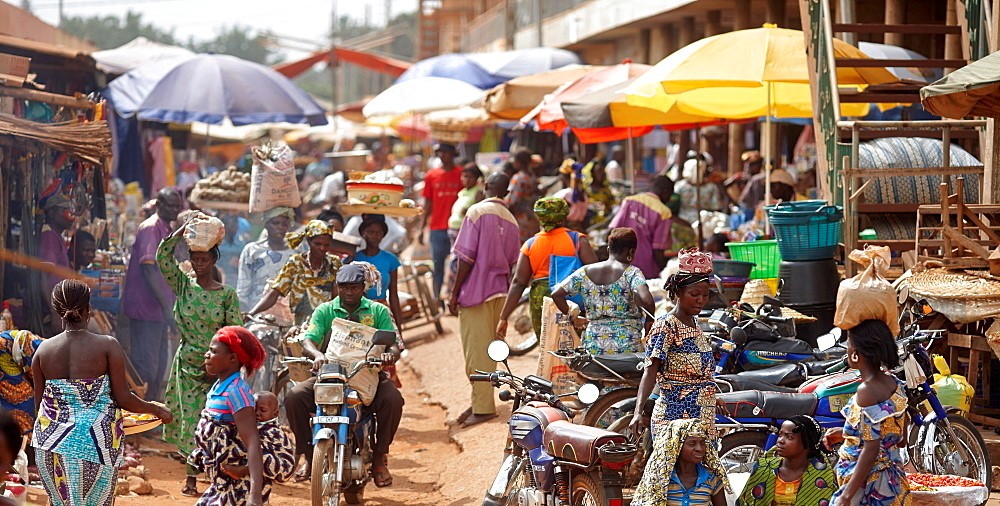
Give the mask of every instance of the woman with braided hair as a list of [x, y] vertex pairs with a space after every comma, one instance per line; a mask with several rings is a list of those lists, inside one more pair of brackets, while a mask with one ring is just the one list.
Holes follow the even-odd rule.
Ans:
[[738, 506], [827, 506], [837, 486], [835, 472], [824, 455], [821, 445], [823, 432], [818, 422], [810, 415], [797, 415], [784, 422], [780, 428], [775, 448], [762, 456], [757, 462], [737, 503]]
[[62, 320], [64, 331], [42, 342], [34, 355], [31, 367], [34, 380], [34, 394], [37, 413], [31, 445], [36, 448], [36, 459], [50, 503], [54, 505], [109, 505], [113, 503], [118, 466], [121, 461], [124, 431], [120, 408], [135, 412], [153, 414], [169, 424], [172, 420], [171, 412], [162, 405], [144, 401], [135, 396], [128, 387], [124, 354], [117, 340], [112, 337], [94, 334], [87, 330], [91, 312], [89, 287], [80, 281], [64, 279], [52, 291], [52, 307]]
[[[263, 460], [256, 416], [254, 395], [241, 373], [249, 378], [261, 367], [265, 358], [265, 350], [255, 335], [243, 327], [227, 326], [216, 331], [204, 356], [205, 372], [217, 378], [208, 393], [195, 434], [196, 449], [189, 460], [201, 466], [212, 483], [196, 504], [201, 505], [261, 505], [263, 495]], [[246, 479], [229, 475], [226, 466], [246, 465], [250, 473]]]

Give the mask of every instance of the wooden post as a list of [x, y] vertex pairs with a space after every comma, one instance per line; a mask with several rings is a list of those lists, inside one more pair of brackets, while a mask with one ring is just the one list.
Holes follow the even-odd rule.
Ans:
[[766, 6], [765, 17], [766, 22], [776, 24], [782, 28], [787, 28], [786, 23], [786, 2], [783, 0], [768, 0]]
[[706, 21], [704, 33], [705, 38], [722, 33], [721, 22], [721, 11], [717, 10], [711, 10], [706, 13]]
[[[905, 12], [904, 0], [886, 0], [885, 11], [885, 24], [903, 24]], [[884, 40], [886, 44], [900, 46], [903, 44], [903, 34], [895, 33], [885, 33]]]
[[[728, 174], [732, 175], [743, 170], [743, 165], [741, 159], [742, 152], [746, 149], [745, 142], [745, 125], [741, 123], [732, 123], [728, 125]], [[741, 30], [750, 28], [751, 24], [750, 17], [750, 10], [751, 4], [749, 0], [733, 0], [733, 30]]]
[[[963, 59], [963, 54], [961, 41], [958, 34], [945, 34], [945, 59]], [[957, 0], [947, 0], [946, 25], [950, 26], [959, 25], [956, 7]], [[956, 69], [945, 69], [946, 74]]]

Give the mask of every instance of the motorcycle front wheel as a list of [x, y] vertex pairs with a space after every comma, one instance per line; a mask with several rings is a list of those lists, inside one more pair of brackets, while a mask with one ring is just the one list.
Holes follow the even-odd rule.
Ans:
[[720, 462], [727, 473], [750, 473], [758, 459], [763, 453], [768, 439], [768, 432], [754, 430], [743, 430], [727, 434], [722, 438], [719, 453]]
[[341, 491], [341, 482], [337, 480], [337, 474], [340, 464], [338, 456], [343, 454], [339, 450], [344, 446], [329, 438], [318, 442], [313, 449], [311, 483], [312, 506], [339, 506]]
[[[990, 489], [993, 475], [989, 452], [981, 435], [974, 425], [964, 417], [956, 414], [949, 414], [947, 418], [957, 441], [951, 440], [944, 420], [937, 420], [932, 427], [928, 425], [920, 427], [915, 446], [911, 448], [914, 465], [922, 472], [937, 474], [948, 474], [966, 477], [980, 481]], [[963, 458], [960, 449], [969, 457], [968, 461]], [[930, 454], [925, 454], [925, 450], [933, 448]], [[927, 440], [933, 438], [932, 442]]]
[[629, 387], [625, 387], [612, 390], [603, 394], [592, 404], [587, 409], [584, 416], [583, 425], [600, 428], [607, 428], [618, 419], [622, 417], [627, 417], [632, 414], [613, 407], [620, 402], [637, 396], [637, 389]]
[[514, 495], [517, 490], [528, 487], [530, 483], [527, 473], [530, 472], [527, 463], [527, 457], [516, 455], [508, 454], [502, 464], [494, 481], [494, 488], [499, 484], [503, 483], [503, 490], [500, 496], [494, 495], [493, 486], [488, 492], [483, 504], [493, 504], [501, 506], [512, 506], [517, 504], [517, 500]]
[[601, 483], [588, 473], [580, 473], [573, 477], [571, 485], [571, 506], [602, 506], [608, 503]]

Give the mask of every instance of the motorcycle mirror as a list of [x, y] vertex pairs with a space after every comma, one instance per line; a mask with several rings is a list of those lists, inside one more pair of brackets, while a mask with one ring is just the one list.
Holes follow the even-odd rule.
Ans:
[[742, 345], [746, 343], [747, 339], [747, 335], [744, 329], [740, 327], [734, 327], [730, 332], [730, 337], [733, 342], [738, 345]]
[[817, 337], [817, 348], [821, 351], [825, 351], [828, 349], [833, 347], [837, 342], [837, 337], [831, 332]]
[[897, 300], [898, 304], [903, 305], [909, 297], [909, 293], [910, 293], [908, 285], [903, 284], [900, 288], [897, 294]]
[[580, 387], [577, 393], [578, 400], [587, 405], [593, 404], [600, 397], [600, 390], [595, 384], [587, 383]]
[[396, 333], [392, 331], [382, 330], [376, 330], [373, 336], [373, 345], [390, 346], [395, 343], [396, 339]]
[[510, 349], [506, 342], [501, 340], [493, 340], [488, 347], [488, 356], [496, 362], [505, 362], [509, 356]]

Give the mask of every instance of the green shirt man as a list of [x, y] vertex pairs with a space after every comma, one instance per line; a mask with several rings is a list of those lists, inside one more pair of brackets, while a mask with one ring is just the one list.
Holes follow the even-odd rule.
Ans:
[[321, 346], [324, 339], [330, 332], [333, 320], [337, 318], [354, 321], [363, 325], [380, 330], [396, 331], [395, 326], [392, 320], [389, 309], [384, 305], [362, 297], [358, 306], [353, 312], [344, 308], [341, 303], [341, 297], [339, 296], [332, 300], [324, 303], [314, 310], [309, 326], [306, 332], [306, 337], [317, 347]]

